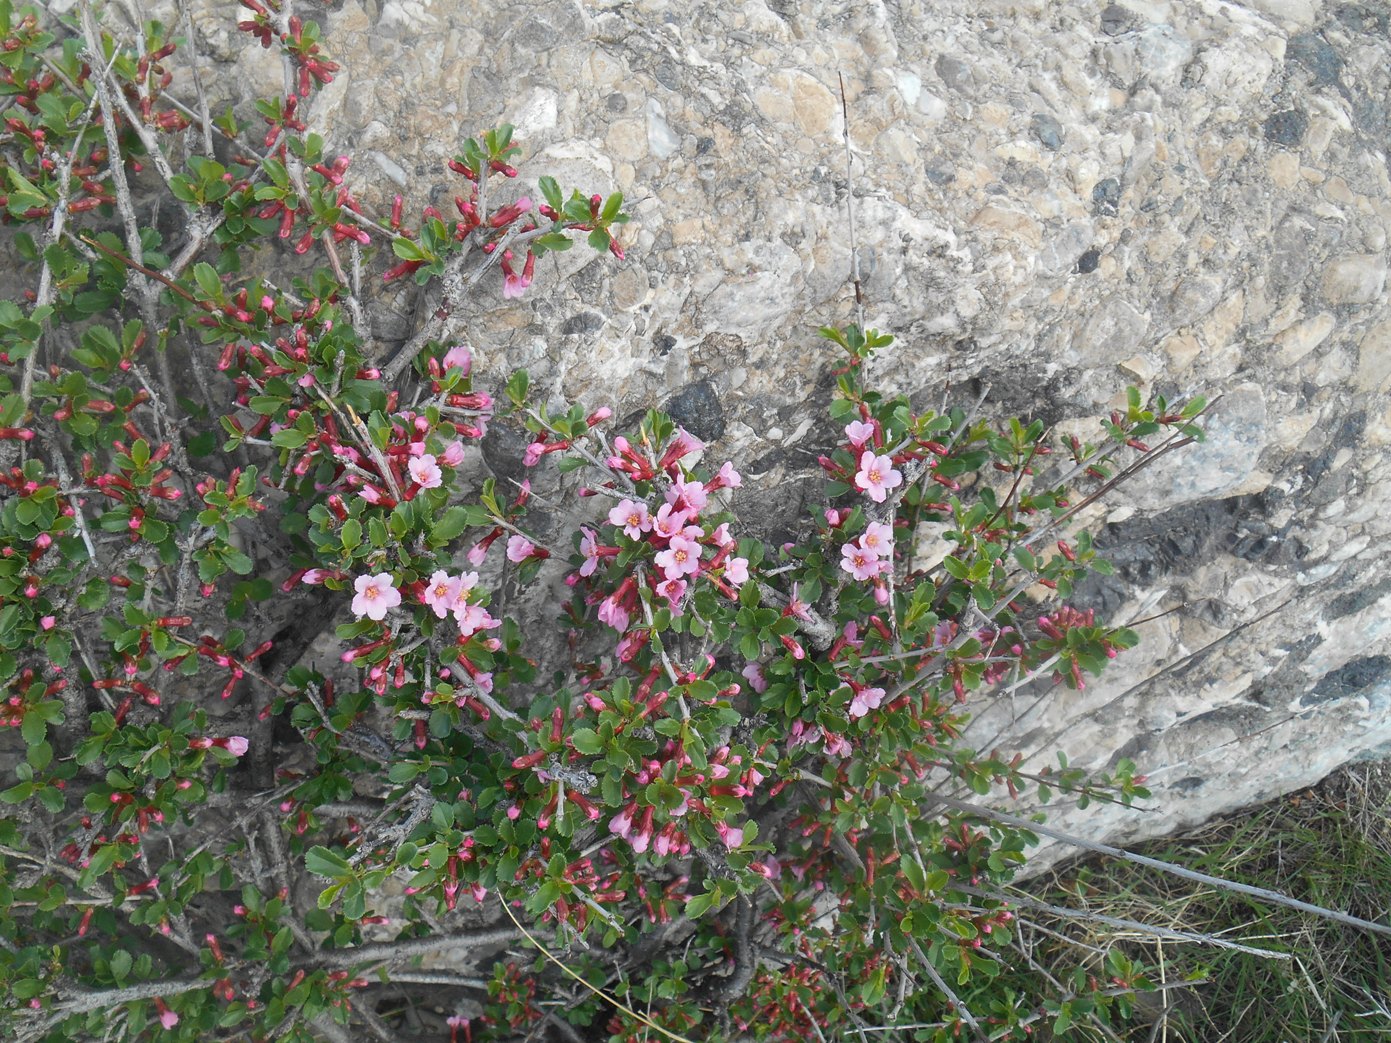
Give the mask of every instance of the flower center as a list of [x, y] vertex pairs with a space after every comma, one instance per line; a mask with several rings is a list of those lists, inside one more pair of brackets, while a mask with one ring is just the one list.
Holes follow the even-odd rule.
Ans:
[[882, 480], [880, 471], [876, 469], [871, 469], [868, 473], [868, 479], [871, 484], [880, 484]]

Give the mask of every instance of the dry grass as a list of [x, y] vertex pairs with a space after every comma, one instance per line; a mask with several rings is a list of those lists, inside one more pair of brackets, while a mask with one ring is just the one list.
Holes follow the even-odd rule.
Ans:
[[[1209, 889], [1141, 866], [1109, 860], [1071, 864], [1030, 887], [1030, 893], [1052, 904], [1211, 936], [1290, 954], [1284, 961], [1039, 916], [1021, 934], [1038, 960], [1062, 978], [1080, 964], [1101, 976], [1099, 950], [1113, 944], [1152, 969], [1151, 980], [1163, 990], [1141, 999], [1131, 1022], [1110, 1027], [1082, 1026], [1072, 1038], [1174, 1043], [1327, 1043], [1391, 1039], [1391, 940], [1290, 909], [1264, 905], [1242, 895]], [[1207, 825], [1189, 836], [1149, 844], [1139, 852], [1220, 877], [1272, 889], [1312, 903], [1385, 924], [1391, 911], [1391, 764], [1361, 764], [1340, 771], [1315, 788]]]

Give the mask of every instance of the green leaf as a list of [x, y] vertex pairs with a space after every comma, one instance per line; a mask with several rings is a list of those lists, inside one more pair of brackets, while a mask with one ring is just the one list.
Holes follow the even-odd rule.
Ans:
[[124, 950], [117, 950], [111, 957], [109, 963], [111, 972], [116, 981], [120, 982], [127, 978], [132, 968], [133, 959], [130, 953]]
[[603, 748], [604, 744], [597, 732], [588, 728], [583, 728], [575, 731], [570, 738], [575, 749], [582, 754], [589, 755], [597, 755]]
[[357, 519], [349, 517], [343, 524], [340, 535], [343, 548], [348, 551], [352, 551], [362, 543], [362, 525]]
[[305, 433], [295, 428], [286, 428], [273, 435], [271, 441], [274, 446], [286, 449], [297, 449], [306, 444], [308, 437]]
[[216, 271], [211, 265], [205, 262], [198, 262], [193, 269], [193, 275], [196, 283], [205, 296], [212, 298], [220, 298], [222, 294], [222, 285], [221, 280]]
[[431, 543], [437, 546], [445, 544], [463, 533], [468, 526], [469, 513], [464, 507], [454, 506], [445, 511], [435, 523], [431, 530]]
[[315, 846], [305, 853], [305, 869], [312, 874], [337, 880], [342, 880], [352, 875], [352, 868], [348, 862], [336, 853], [322, 846]]

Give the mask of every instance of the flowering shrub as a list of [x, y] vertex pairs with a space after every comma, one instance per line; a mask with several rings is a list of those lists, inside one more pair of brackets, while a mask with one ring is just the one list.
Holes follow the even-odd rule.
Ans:
[[[510, 189], [519, 148], [505, 126], [470, 140], [449, 165], [459, 184], [454, 213], [368, 214], [303, 118], [309, 97], [338, 70], [321, 52], [316, 29], [269, 1], [243, 0], [243, 31], [284, 58], [283, 95], [214, 122], [182, 100], [177, 40], [157, 22], [127, 40], [105, 34], [84, 2], [70, 24], [0, 3], [0, 79], [9, 98], [2, 209], [17, 272], [34, 288], [0, 304], [0, 672], [12, 783], [0, 795], [0, 1022], [13, 1040], [347, 1039], [345, 1027], [397, 1039], [400, 996], [430, 997], [447, 1015], [434, 1038], [838, 1038], [864, 1024], [908, 1038], [1023, 1038], [1042, 1017], [1059, 1030], [1080, 1014], [1109, 1018], [1144, 977], [1117, 953], [1104, 983], [1083, 976], [1044, 997], [1016, 966], [1014, 912], [1001, 893], [1036, 838], [962, 798], [999, 792], [1128, 800], [1146, 792], [1128, 762], [1109, 777], [1021, 769], [1019, 756], [968, 749], [960, 737], [973, 696], [1040, 676], [1077, 688], [1137, 638], [1066, 602], [1079, 575], [1104, 568], [1076, 515], [1146, 460], [1194, 438], [1201, 404], [1129, 401], [1095, 444], [1052, 445], [1042, 424], [920, 411], [863, 378], [888, 336], [853, 326], [821, 332], [841, 354], [825, 508], [797, 542], [769, 548], [737, 520], [747, 490], [737, 468], [657, 411], [619, 431], [608, 408], [548, 408], [519, 372], [496, 394], [478, 387], [456, 310], [469, 290], [525, 300], [540, 256], [577, 242], [621, 262], [622, 197], [583, 196], [541, 176], [537, 202]], [[479, 477], [473, 446], [500, 421], [530, 432], [521, 463], [572, 500], [571, 514], [534, 520], [531, 485]], [[367, 273], [422, 283], [438, 306], [386, 362], [366, 319]], [[517, 619], [504, 591], [563, 576], [570, 597], [552, 619]], [[341, 669], [319, 670], [302, 654], [319, 627], [336, 620]], [[155, 195], [183, 216], [172, 238], [152, 226]]]

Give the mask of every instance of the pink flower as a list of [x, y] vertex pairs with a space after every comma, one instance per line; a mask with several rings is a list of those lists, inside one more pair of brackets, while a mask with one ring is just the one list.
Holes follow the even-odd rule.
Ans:
[[467, 376], [471, 370], [471, 352], [467, 345], [459, 344], [450, 348], [443, 357], [442, 363], [445, 370], [457, 367], [462, 371], [462, 375]]
[[501, 626], [501, 622], [490, 615], [484, 607], [476, 605], [468, 605], [461, 611], [456, 611], [455, 615], [460, 631], [461, 636], [467, 638], [481, 631], [492, 629]]
[[720, 468], [715, 478], [707, 484], [707, 489], [730, 488], [740, 488], [742, 484], [742, 477], [733, 467], [732, 463], [727, 461]]
[[227, 737], [225, 747], [229, 753], [236, 757], [240, 757], [246, 754], [249, 747], [249, 742], [245, 737], [239, 736]]
[[678, 535], [671, 538], [668, 548], [655, 556], [655, 564], [664, 570], [665, 577], [669, 580], [678, 579], [685, 575], [692, 575], [699, 571], [701, 551], [701, 546], [683, 535]]
[[679, 505], [689, 509], [693, 512], [697, 512], [705, 507], [708, 501], [708, 495], [703, 484], [698, 481], [692, 480], [688, 481], [681, 477], [677, 477], [673, 482], [672, 487], [665, 493], [668, 504]]
[[535, 544], [523, 536], [514, 533], [508, 540], [506, 556], [511, 562], [520, 563], [535, 555], [537, 549]]
[[600, 604], [597, 611], [597, 617], [600, 621], [614, 628], [617, 632], [622, 633], [627, 630], [630, 619], [630, 613], [622, 606], [615, 595], [603, 600]]
[[531, 283], [535, 266], [535, 255], [528, 251], [526, 260], [522, 273], [518, 274], [511, 267], [511, 251], [506, 251], [501, 262], [501, 266], [504, 273], [504, 281], [503, 294], [504, 298], [520, 298]]
[[866, 492], [872, 500], [880, 504], [886, 499], [888, 491], [902, 484], [902, 474], [893, 468], [891, 459], [887, 456], [876, 456], [872, 450], [866, 450], [862, 455], [860, 461], [860, 470], [855, 474], [854, 482], [856, 487]]
[[[741, 673], [749, 682], [755, 693], [762, 694], [768, 687], [768, 681], [764, 675], [762, 665], [756, 662], [750, 662], [743, 669]], [[801, 722], [794, 722], [794, 725]]]
[[847, 543], [842, 546], [843, 559], [840, 566], [856, 579], [862, 581], [871, 579], [880, 573], [881, 565], [878, 559], [855, 543]]
[[678, 605], [687, 588], [687, 582], [682, 579], [666, 579], [656, 585], [656, 592], [667, 599], [671, 608], [675, 614], [680, 614]]
[[446, 447], [437, 461], [452, 468], [458, 468], [464, 460], [465, 450], [461, 440], [457, 439]]
[[894, 539], [892, 526], [884, 523], [870, 522], [867, 527], [866, 532], [862, 534], [858, 542], [863, 549], [875, 557], [891, 557]]
[[593, 530], [582, 526], [581, 531], [583, 535], [580, 544], [580, 550], [585, 559], [579, 570], [579, 574], [586, 577], [592, 575], [597, 568], [601, 559], [596, 535]]
[[727, 546], [735, 542], [729, 531], [728, 523], [721, 523], [714, 531], [711, 535], [716, 544], [721, 547]]
[[652, 521], [645, 503], [636, 503], [631, 500], [625, 499], [609, 511], [608, 519], [611, 524], [622, 526], [625, 534], [632, 539], [639, 539], [641, 534], [652, 530]]
[[740, 556], [727, 560], [724, 576], [725, 580], [738, 587], [749, 580], [748, 561]]
[[460, 579], [450, 576], [442, 570], [437, 570], [432, 575], [421, 597], [422, 602], [431, 608], [437, 617], [441, 619], [454, 610], [455, 602], [460, 598]]
[[423, 489], [438, 488], [442, 483], [442, 471], [437, 465], [435, 455], [425, 454], [408, 460], [407, 468], [413, 480]]
[[56, 616], [52, 615], [46, 615], [40, 618], [41, 629], [47, 631], [53, 628], [56, 623]]
[[854, 448], [861, 448], [874, 434], [874, 428], [872, 424], [854, 421], [846, 425], [845, 434]]
[[862, 718], [871, 710], [879, 708], [886, 694], [884, 689], [875, 687], [861, 689], [855, 693], [848, 708], [849, 715], [853, 718]]
[[356, 593], [351, 605], [353, 613], [359, 617], [366, 616], [375, 621], [381, 621], [389, 610], [401, 604], [401, 594], [394, 588], [392, 574], [383, 572], [375, 575], [357, 577], [354, 584]]
[[684, 527], [691, 514], [687, 511], [675, 509], [671, 504], [664, 504], [658, 511], [651, 524], [653, 533], [662, 539], [670, 539], [682, 533]]
[[722, 841], [728, 849], [735, 849], [744, 843], [744, 832], [742, 828], [732, 827], [722, 822], [714, 825]]
[[704, 443], [683, 428], [678, 428], [677, 435], [667, 447], [658, 462], [658, 467], [663, 470], [669, 469], [679, 460], [704, 448]]
[[824, 753], [829, 756], [840, 757], [848, 756], [854, 751], [845, 736], [828, 733], [824, 733], [825, 739]]

